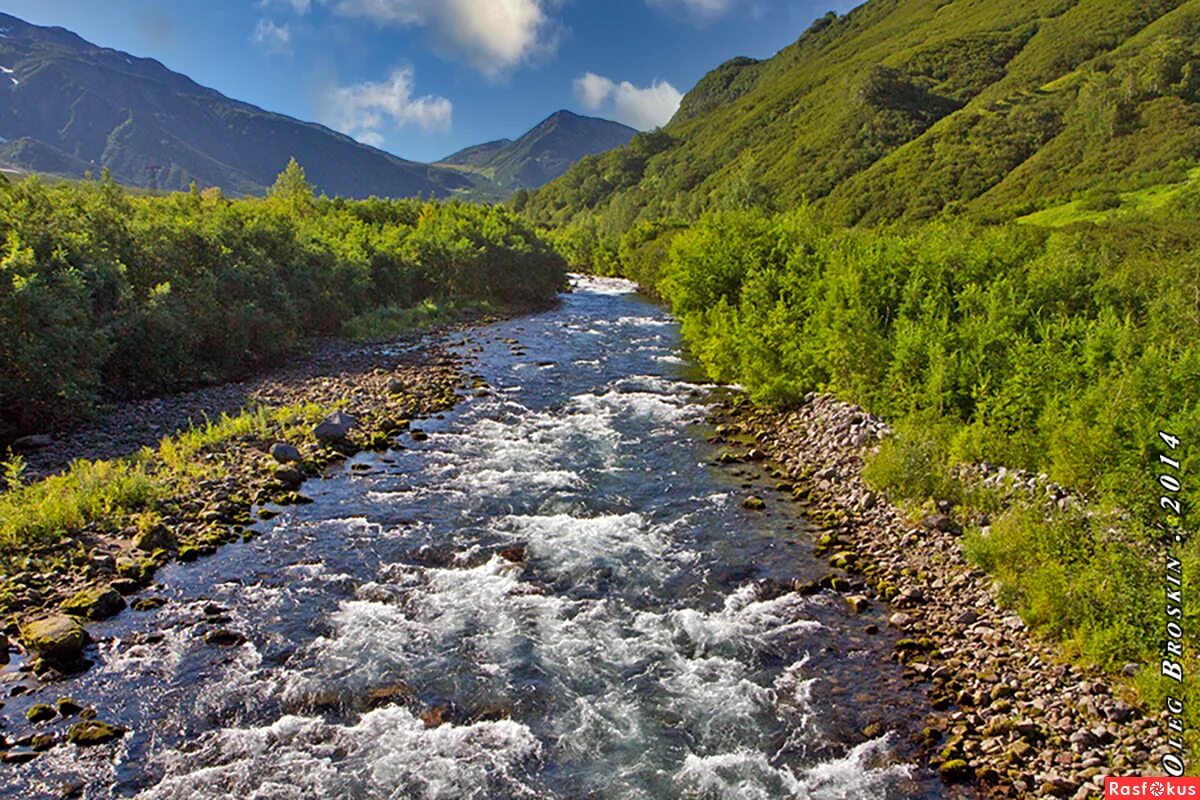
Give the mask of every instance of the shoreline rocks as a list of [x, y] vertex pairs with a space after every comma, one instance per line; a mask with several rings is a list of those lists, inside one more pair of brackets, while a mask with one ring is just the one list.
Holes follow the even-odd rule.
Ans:
[[[962, 553], [962, 525], [947, 503], [915, 524], [862, 480], [863, 461], [891, 431], [886, 423], [851, 405], [813, 393], [797, 411], [779, 412], [751, 407], [739, 398], [716, 417], [718, 440], [751, 440], [777, 464], [776, 476], [795, 485], [794, 495], [805, 502], [811, 518], [827, 527], [817, 540], [817, 552], [864, 581], [871, 591], [846, 598], [847, 603], [882, 601], [892, 603], [887, 625], [900, 633], [892, 658], [904, 665], [907, 678], [927, 687], [932, 712], [921, 737], [928, 765], [947, 782], [973, 782], [982, 796], [1000, 798], [1062, 797], [1082, 800], [1103, 795], [1103, 776], [1154, 774], [1153, 750], [1165, 740], [1165, 721], [1145, 714], [1117, 695], [1121, 689], [1114, 678], [1070, 664], [1057, 646], [1032, 634], [1016, 614], [1000, 606], [992, 592], [992, 579], [966, 561]], [[1044, 478], [984, 465], [977, 470], [980, 480], [1007, 481], [1021, 491], [1045, 494], [1058, 504], [1073, 502], [1061, 487], [1044, 486]]]

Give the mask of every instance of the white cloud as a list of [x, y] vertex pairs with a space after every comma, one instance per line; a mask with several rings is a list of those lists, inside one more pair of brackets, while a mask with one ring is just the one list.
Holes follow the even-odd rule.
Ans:
[[576, 95], [585, 108], [592, 111], [607, 110], [616, 120], [640, 130], [649, 130], [667, 124], [679, 108], [683, 95], [669, 83], [664, 81], [653, 81], [650, 86], [640, 88], [627, 81], [616, 83], [608, 78], [589, 72], [574, 81]]
[[491, 80], [500, 79], [511, 69], [537, 55], [552, 52], [557, 48], [557, 27], [547, 11], [562, 0], [336, 0], [334, 8], [338, 14], [369, 19], [380, 25], [424, 28], [430, 31], [439, 49], [449, 54], [461, 57]]
[[743, 3], [743, 0], [646, 0], [647, 4], [653, 8], [670, 11], [681, 11], [690, 16], [699, 22], [709, 22], [722, 17], [733, 11], [735, 7]]
[[279, 27], [272, 21], [262, 17], [257, 24], [251, 38], [254, 43], [264, 46], [270, 53], [285, 54], [291, 52], [291, 46], [292, 36], [289, 23]]
[[296, 14], [303, 15], [310, 12], [312, 5], [312, 0], [259, 0], [257, 6], [261, 9], [266, 9], [275, 6], [292, 9]]
[[349, 135], [364, 143], [379, 147], [384, 141], [382, 129], [389, 124], [396, 128], [414, 125], [427, 132], [449, 130], [452, 119], [452, 102], [445, 98], [432, 95], [413, 97], [413, 71], [411, 67], [398, 67], [393, 70], [387, 80], [342, 86], [332, 83], [318, 94], [318, 118], [320, 122]]

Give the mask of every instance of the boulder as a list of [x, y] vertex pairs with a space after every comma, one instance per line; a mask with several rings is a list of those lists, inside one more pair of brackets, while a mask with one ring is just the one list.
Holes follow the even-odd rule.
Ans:
[[81, 591], [61, 604], [61, 610], [70, 615], [97, 621], [107, 619], [117, 614], [126, 607], [126, 602], [119, 592], [107, 586], [90, 588]]
[[339, 411], [329, 415], [313, 429], [313, 434], [320, 442], [328, 444], [343, 441], [358, 424], [356, 418]]
[[962, 533], [962, 527], [948, 515], [944, 513], [939, 513], [927, 516], [922, 520], [922, 524], [926, 529], [958, 535]]
[[304, 476], [297, 468], [290, 466], [283, 466], [275, 470], [274, 477], [285, 490], [294, 491], [298, 489], [302, 486], [304, 480]]
[[27, 648], [51, 664], [70, 665], [78, 662], [84, 649], [90, 641], [90, 636], [78, 621], [66, 615], [58, 615], [28, 623], [21, 628], [21, 636]]
[[748, 510], [762, 510], [766, 508], [766, 502], [760, 497], [751, 495], [742, 501], [742, 507]]
[[166, 525], [159, 523], [137, 533], [133, 538], [133, 544], [136, 549], [150, 553], [160, 550], [173, 550], [178, 545], [175, 535]]
[[88, 720], [71, 725], [67, 733], [67, 741], [81, 747], [95, 746], [114, 741], [124, 736], [127, 731], [123, 728], [97, 720]]
[[294, 446], [283, 442], [276, 442], [270, 449], [270, 455], [275, 461], [283, 464], [294, 463], [302, 461], [302, 455], [298, 449]]
[[35, 724], [52, 720], [59, 715], [53, 706], [38, 703], [32, 706], [26, 711], [26, 718], [29, 722]]

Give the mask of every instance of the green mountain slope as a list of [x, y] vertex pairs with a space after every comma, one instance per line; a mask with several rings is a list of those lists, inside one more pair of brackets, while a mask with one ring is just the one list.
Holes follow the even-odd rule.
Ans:
[[515, 141], [502, 140], [466, 149], [443, 160], [439, 164], [466, 166], [481, 172], [509, 193], [521, 188], [530, 189], [539, 187], [563, 174], [573, 164], [586, 156], [597, 154], [628, 143], [636, 133], [635, 129], [607, 120], [577, 115], [567, 111], [559, 111]]
[[34, 26], [0, 13], [0, 139], [0, 160], [31, 170], [75, 177], [107, 167], [121, 184], [154, 189], [182, 189], [194, 181], [203, 186], [219, 186], [231, 194], [263, 193], [293, 156], [305, 166], [310, 179], [321, 191], [346, 197], [445, 195], [472, 189], [487, 180], [459, 171], [406, 161], [315, 124], [306, 123], [230, 99], [165, 68], [159, 62], [92, 45], [65, 29]]
[[711, 72], [685, 98], [678, 114], [662, 131], [637, 137], [630, 146], [584, 160], [532, 197], [526, 211], [540, 222], [590, 224], [616, 234], [640, 220], [669, 216], [691, 218], [707, 208], [755, 206], [785, 208], [812, 200], [838, 222], [860, 223], [933, 217], [948, 208], [984, 216], [1010, 217], [1065, 202], [1091, 190], [1128, 191], [1183, 179], [1200, 154], [1200, 0], [1032, 0], [1013, 4], [992, 0], [870, 0], [847, 15], [822, 17], [792, 45], [768, 60], [735, 59]]

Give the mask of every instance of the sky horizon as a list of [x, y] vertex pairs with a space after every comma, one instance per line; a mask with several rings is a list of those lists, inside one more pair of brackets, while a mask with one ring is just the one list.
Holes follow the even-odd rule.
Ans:
[[612, 119], [645, 131], [667, 122], [683, 95], [707, 72], [733, 56], [768, 57], [797, 39], [814, 19], [831, 10], [842, 14], [859, 3], [853, 0], [610, 0], [604, 4], [589, 0], [220, 0], [183, 6], [164, 0], [5, 0], [0, 9], [34, 24], [64, 27], [97, 45], [148, 57], [234, 99], [306, 121], [315, 121], [408, 160], [432, 162], [470, 145], [519, 136], [558, 110]]

